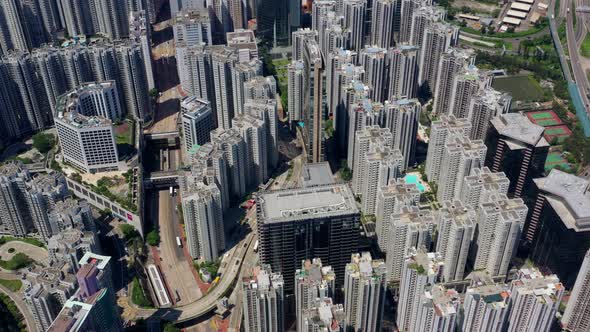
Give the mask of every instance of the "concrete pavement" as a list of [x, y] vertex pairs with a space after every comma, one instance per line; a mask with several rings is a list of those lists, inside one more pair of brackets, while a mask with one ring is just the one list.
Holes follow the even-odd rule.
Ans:
[[[34, 322], [33, 317], [31, 313], [28, 309], [24, 301], [23, 300], [22, 289], [17, 293], [12, 292], [4, 286], [0, 285], [0, 290], [11, 298], [11, 299], [16, 305], [19, 310], [25, 319], [25, 323], [27, 324], [27, 330], [30, 332], [37, 332], [38, 330]], [[0, 278], [5, 279], [21, 279], [17, 276], [11, 274], [0, 272]]]

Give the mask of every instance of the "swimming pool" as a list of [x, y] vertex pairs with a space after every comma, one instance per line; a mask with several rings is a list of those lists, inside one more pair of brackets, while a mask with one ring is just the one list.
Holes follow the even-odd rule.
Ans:
[[418, 176], [414, 174], [409, 174], [404, 177], [405, 182], [409, 184], [415, 184], [420, 192], [424, 192], [425, 191], [425, 187], [420, 181]]

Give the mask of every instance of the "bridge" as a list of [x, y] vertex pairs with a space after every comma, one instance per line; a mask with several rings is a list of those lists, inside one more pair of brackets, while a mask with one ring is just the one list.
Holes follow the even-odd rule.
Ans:
[[178, 171], [174, 170], [170, 170], [168, 171], [161, 171], [153, 172], [148, 175], [144, 176], [144, 185], [147, 187], [161, 187], [178, 186]]

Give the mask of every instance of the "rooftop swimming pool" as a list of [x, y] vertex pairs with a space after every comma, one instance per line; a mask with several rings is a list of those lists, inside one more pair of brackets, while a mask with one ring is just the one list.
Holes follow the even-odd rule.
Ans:
[[421, 193], [425, 191], [425, 186], [421, 183], [419, 178], [418, 175], [413, 174], [409, 174], [404, 177], [405, 182], [409, 184], [415, 184]]

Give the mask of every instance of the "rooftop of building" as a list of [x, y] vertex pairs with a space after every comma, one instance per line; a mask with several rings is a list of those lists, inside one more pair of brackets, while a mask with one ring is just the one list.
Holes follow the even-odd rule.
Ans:
[[195, 96], [189, 96], [181, 99], [181, 110], [183, 114], [192, 117], [197, 118], [205, 115], [212, 112], [211, 109], [210, 104], [207, 100], [201, 99]]
[[543, 137], [544, 127], [532, 123], [527, 116], [521, 113], [507, 113], [502, 115], [492, 118], [491, 123], [496, 129], [500, 135], [510, 138], [516, 144], [523, 143], [527, 145], [538, 146], [548, 146], [547, 142]]
[[442, 207], [439, 211], [441, 218], [450, 218], [454, 219], [457, 223], [468, 224], [475, 224], [476, 211], [471, 208], [465, 206], [458, 200], [453, 201], [446, 201], [442, 203]]
[[416, 270], [417, 274], [435, 275], [439, 274], [444, 265], [444, 261], [442, 257], [439, 253], [432, 252], [428, 252], [423, 248], [420, 249], [412, 248], [409, 251], [409, 257], [405, 260], [408, 268]]
[[296, 278], [302, 278], [310, 282], [319, 282], [323, 280], [327, 281], [331, 281], [335, 280], [335, 275], [334, 271], [331, 266], [323, 266], [320, 258], [315, 258], [312, 260], [308, 259], [302, 262], [302, 266], [301, 269], [296, 270]]
[[565, 289], [559, 279], [556, 275], [545, 275], [535, 268], [526, 268], [518, 271], [516, 279], [511, 282], [510, 287], [512, 294], [515, 295], [515, 293], [524, 294], [529, 294], [534, 295], [537, 299], [543, 303], [549, 303], [559, 301], [557, 297], [562, 295]]
[[483, 150], [485, 151], [487, 148], [482, 140], [472, 140], [466, 136], [455, 135], [448, 137], [447, 142], [445, 145], [446, 149], [450, 152], [454, 152], [461, 151], [467, 154], [475, 153], [476, 157]]
[[459, 308], [460, 300], [459, 293], [454, 289], [448, 289], [441, 285], [435, 285], [425, 291], [425, 298], [430, 300], [431, 302], [426, 304], [431, 305], [435, 308], [434, 312], [436, 316], [442, 317], [456, 315]]
[[535, 179], [533, 180], [538, 188], [548, 193], [546, 199], [568, 228], [578, 231], [585, 231], [590, 230], [590, 181], [586, 179], [553, 168], [547, 177]]
[[470, 175], [465, 177], [465, 182], [474, 184], [476, 183], [484, 185], [498, 184], [502, 184], [509, 185], [509, 180], [506, 176], [504, 172], [499, 172], [495, 173], [490, 171], [489, 167], [484, 167], [482, 168], [477, 168], [473, 169]]
[[284, 283], [282, 274], [272, 272], [270, 265], [260, 265], [252, 268], [252, 274], [242, 279], [244, 287], [250, 289], [267, 290], [271, 288], [282, 288]]
[[391, 220], [397, 223], [408, 224], [413, 224], [422, 225], [428, 227], [434, 226], [436, 222], [435, 215], [431, 210], [421, 209], [416, 206], [403, 206], [399, 213], [395, 213], [390, 216]]
[[99, 270], [103, 270], [108, 267], [108, 265], [111, 259], [111, 256], [105, 256], [93, 253], [89, 251], [84, 254], [84, 256], [80, 259], [79, 263], [80, 265], [91, 264], [96, 266]]
[[382, 278], [386, 272], [385, 261], [378, 259], [372, 259], [370, 252], [364, 252], [360, 254], [356, 253], [351, 255], [351, 262], [346, 265], [346, 274], [354, 276], [357, 278]]
[[253, 44], [254, 48], [256, 48], [256, 39], [253, 31], [248, 29], [237, 29], [232, 32], [226, 33], [227, 45], [230, 46], [243, 46], [246, 44]]
[[265, 192], [257, 196], [258, 216], [259, 222], [264, 223], [284, 222], [326, 217], [332, 217], [346, 215], [358, 215], [359, 211], [351, 191], [347, 184], [332, 184], [327, 185], [305, 188]]
[[106, 295], [108, 291], [105, 287], [91, 296], [83, 300], [78, 299], [74, 297], [66, 301], [60, 312], [49, 328], [47, 332], [57, 332], [78, 331], [85, 326], [86, 321], [92, 313], [92, 309], [96, 303]]
[[302, 179], [303, 187], [309, 187], [321, 185], [326, 185], [334, 183], [334, 177], [328, 162], [323, 162], [319, 163], [307, 163], [303, 165], [302, 170]]
[[322, 326], [329, 329], [321, 329], [321, 331], [340, 331], [340, 324], [344, 322], [346, 315], [342, 304], [334, 304], [331, 298], [324, 298], [317, 301], [313, 307], [309, 309], [303, 309], [304, 321], [317, 325], [321, 328]]
[[420, 195], [420, 191], [416, 184], [411, 183], [407, 183], [402, 179], [393, 179], [389, 181], [388, 186], [382, 186], [379, 191], [384, 197], [397, 196], [403, 196], [418, 197], [418, 199]]
[[7, 162], [0, 166], [0, 176], [9, 177], [9, 178], [23, 176], [25, 180], [30, 178], [30, 174], [22, 162], [16, 160]]
[[458, 118], [451, 114], [451, 115], [442, 114], [438, 119], [432, 122], [432, 128], [450, 128], [448, 129], [457, 128], [463, 128], [467, 127], [471, 128], [471, 122], [466, 118]]
[[186, 8], [179, 11], [176, 15], [174, 19], [174, 24], [198, 23], [205, 24], [210, 24], [210, 18], [208, 9], [202, 9]]

